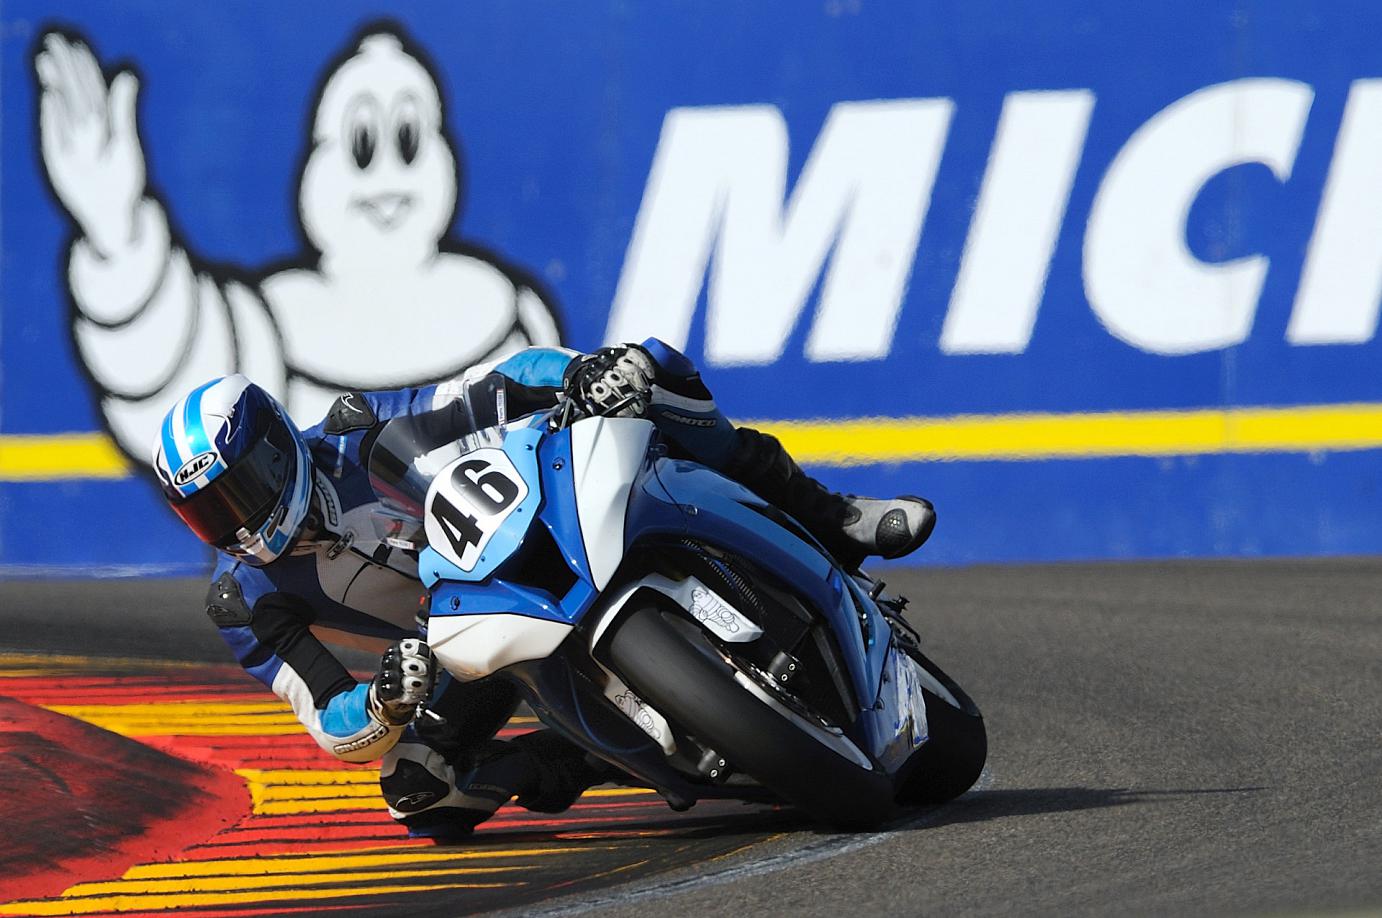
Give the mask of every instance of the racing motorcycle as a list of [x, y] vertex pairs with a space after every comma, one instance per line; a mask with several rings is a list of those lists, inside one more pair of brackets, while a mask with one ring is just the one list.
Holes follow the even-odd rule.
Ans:
[[708, 797], [790, 803], [834, 828], [876, 828], [901, 805], [944, 802], [966, 791], [978, 778], [988, 750], [982, 715], [964, 691], [922, 652], [917, 634], [902, 617], [906, 599], [884, 594], [884, 583], [840, 566], [809, 532], [789, 515], [704, 465], [674, 457], [648, 420], [596, 417], [574, 419], [567, 404], [454, 441], [434, 435], [423, 417], [398, 417], [385, 425], [369, 451], [369, 479], [386, 511], [384, 542], [416, 553], [428, 597], [420, 620], [439, 663], [462, 681], [496, 677], [513, 680], [540, 721], [657, 791], [678, 811]]

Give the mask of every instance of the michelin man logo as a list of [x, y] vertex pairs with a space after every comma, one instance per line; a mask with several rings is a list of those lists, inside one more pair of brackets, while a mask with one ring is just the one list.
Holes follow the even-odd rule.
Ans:
[[615, 704], [623, 714], [633, 721], [647, 734], [652, 738], [660, 742], [662, 738], [662, 733], [654, 717], [641, 699], [630, 691], [626, 691], [613, 698]]
[[737, 633], [740, 629], [738, 619], [731, 609], [723, 603], [707, 589], [697, 588], [692, 591], [691, 614], [698, 620], [708, 624], [718, 632], [722, 631], [731, 634]]
[[54, 32], [45, 35], [35, 51], [42, 158], [54, 193], [77, 227], [66, 265], [77, 350], [96, 388], [108, 426], [126, 453], [144, 458], [164, 412], [178, 397], [209, 378], [240, 371], [283, 400], [300, 424], [317, 421], [340, 391], [438, 382], [531, 344], [560, 343], [553, 308], [523, 274], [478, 249], [445, 238], [458, 204], [459, 174], [436, 78], [396, 28], [369, 29], [324, 80], [312, 121], [298, 195], [300, 225], [315, 251], [298, 256], [294, 267], [265, 273], [207, 266], [170, 227], [166, 202], [147, 184], [146, 163], [136, 117], [138, 77], [124, 69], [107, 79], [86, 41]]

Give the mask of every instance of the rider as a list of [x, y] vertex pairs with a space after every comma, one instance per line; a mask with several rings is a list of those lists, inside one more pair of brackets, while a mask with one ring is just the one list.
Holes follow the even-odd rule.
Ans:
[[[527, 808], [549, 813], [565, 809], [589, 786], [611, 778], [607, 767], [552, 731], [543, 730], [506, 742], [492, 739], [519, 704], [515, 688], [498, 679], [463, 683], [441, 672], [424, 641], [418, 639], [415, 613], [422, 595], [415, 552], [374, 529], [376, 502], [365, 468], [371, 445], [385, 422], [400, 415], [426, 415], [453, 439], [568, 400], [584, 414], [649, 418], [676, 449], [730, 476], [796, 517], [843, 563], [855, 567], [869, 554], [898, 557], [920, 547], [935, 524], [931, 504], [919, 498], [879, 500], [834, 494], [802, 472], [774, 437], [727, 421], [689, 360], [665, 343], [653, 339], [582, 355], [556, 348], [532, 348], [438, 386], [341, 395], [318, 426], [300, 432], [277, 401], [241, 375], [219, 378], [192, 391], [168, 412], [154, 450], [154, 463], [166, 500], [196, 535], [220, 551], [205, 610], [243, 666], [289, 704], [322, 748], [349, 763], [382, 759], [380, 784], [391, 814], [414, 835], [463, 835], [512, 797]], [[361, 684], [321, 642], [384, 651], [376, 676]]]

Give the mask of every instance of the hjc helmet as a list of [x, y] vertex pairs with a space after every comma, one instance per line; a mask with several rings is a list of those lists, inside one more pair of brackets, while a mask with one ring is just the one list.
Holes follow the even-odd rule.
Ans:
[[207, 382], [177, 402], [165, 417], [154, 450], [154, 465], [162, 490], [173, 509], [202, 541], [256, 566], [270, 563], [288, 549], [309, 511], [312, 487], [312, 464], [306, 442], [281, 405], [265, 391], [239, 374]]

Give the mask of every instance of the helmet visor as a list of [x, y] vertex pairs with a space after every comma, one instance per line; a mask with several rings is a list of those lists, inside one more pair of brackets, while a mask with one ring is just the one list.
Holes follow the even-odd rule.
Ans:
[[261, 528], [281, 503], [284, 493], [296, 474], [297, 455], [290, 435], [276, 424], [249, 452], [205, 487], [185, 499], [173, 502], [172, 508], [201, 540], [221, 549], [241, 540], [237, 534], [242, 528], [252, 534]]

